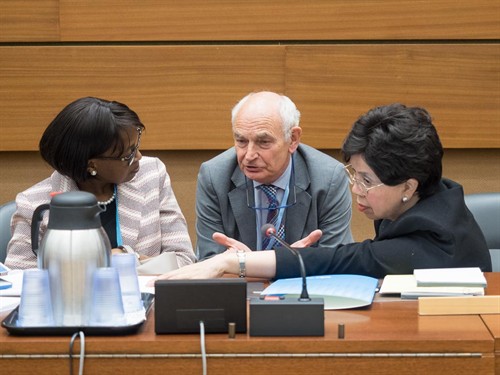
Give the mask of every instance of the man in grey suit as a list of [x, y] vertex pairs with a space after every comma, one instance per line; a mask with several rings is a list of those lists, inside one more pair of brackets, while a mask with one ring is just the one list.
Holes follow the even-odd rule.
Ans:
[[232, 127], [235, 146], [201, 165], [197, 182], [196, 205], [197, 255], [200, 260], [227, 250], [212, 239], [213, 234], [219, 232], [242, 242], [252, 249], [258, 250], [276, 247], [274, 241], [264, 238], [260, 229], [265, 223], [273, 223], [279, 236], [289, 243], [294, 243], [319, 228], [323, 234], [316, 246], [329, 247], [353, 241], [350, 228], [352, 200], [347, 177], [342, 164], [331, 157], [309, 146], [300, 143], [302, 130], [299, 126], [300, 114], [293, 102], [286, 96], [266, 91], [248, 94], [232, 109]]

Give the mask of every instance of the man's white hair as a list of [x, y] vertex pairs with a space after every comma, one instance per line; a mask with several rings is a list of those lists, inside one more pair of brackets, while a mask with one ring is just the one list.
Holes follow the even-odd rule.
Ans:
[[[284, 136], [286, 141], [290, 141], [293, 127], [299, 127], [300, 119], [300, 113], [291, 99], [284, 95], [276, 94], [280, 96], [280, 104], [279, 111], [282, 122]], [[247, 95], [243, 98], [233, 107], [232, 112], [232, 124], [233, 130], [235, 125], [235, 120], [241, 108], [246, 102], [250, 97], [258, 92], [252, 92]]]

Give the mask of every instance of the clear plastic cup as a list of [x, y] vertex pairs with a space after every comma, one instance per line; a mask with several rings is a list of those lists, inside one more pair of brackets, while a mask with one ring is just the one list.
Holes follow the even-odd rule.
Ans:
[[23, 327], [33, 327], [54, 326], [54, 323], [48, 272], [46, 269], [28, 269], [23, 272], [22, 288], [17, 325]]
[[136, 256], [133, 254], [113, 254], [111, 262], [113, 267], [115, 267], [118, 271], [123, 301], [124, 309], [126, 314], [131, 313], [139, 312], [144, 310], [144, 306], [142, 301], [137, 271], [136, 268]]
[[92, 286], [92, 303], [89, 324], [91, 326], [121, 326], [126, 324], [126, 320], [122, 298], [120, 283], [117, 269], [112, 267], [105, 267], [101, 268], [97, 268], [94, 272]]

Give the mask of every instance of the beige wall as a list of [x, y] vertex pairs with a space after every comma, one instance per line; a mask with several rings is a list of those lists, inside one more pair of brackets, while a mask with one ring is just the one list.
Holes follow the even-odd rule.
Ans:
[[[444, 160], [444, 175], [462, 184], [466, 194], [479, 192], [500, 191], [500, 151], [496, 149], [472, 149], [454, 150], [446, 150]], [[188, 222], [189, 230], [192, 240], [195, 241], [195, 214], [194, 210], [196, 182], [197, 173], [200, 163], [218, 154], [221, 151], [144, 151], [145, 155], [157, 156], [163, 160], [171, 177], [175, 193]], [[14, 199], [17, 192], [25, 189], [50, 175], [51, 170], [41, 159], [37, 152], [0, 152], [0, 203]], [[372, 222], [356, 211], [353, 214], [352, 230], [357, 241], [373, 237]], [[329, 154], [338, 158], [338, 150], [325, 150]]]

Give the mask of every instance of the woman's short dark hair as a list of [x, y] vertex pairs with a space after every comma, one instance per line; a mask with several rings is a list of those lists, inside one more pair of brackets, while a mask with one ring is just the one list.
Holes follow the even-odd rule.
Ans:
[[84, 181], [89, 178], [87, 170], [88, 160], [101, 155], [110, 149], [117, 151], [122, 154], [128, 145], [123, 145], [122, 136], [126, 130], [133, 127], [145, 129], [136, 113], [124, 104], [93, 97], [85, 97], [68, 104], [54, 119], [48, 126], [43, 134], [39, 143], [39, 148], [42, 158], [58, 172], [73, 179], [77, 182]]
[[434, 193], [442, 176], [442, 162], [443, 150], [440, 140], [429, 113], [424, 108], [416, 107], [408, 107], [398, 103], [385, 106], [377, 107], [360, 117], [353, 125], [342, 146], [342, 152], [345, 162], [349, 161], [353, 155], [358, 154], [362, 155], [367, 164], [384, 184], [394, 186], [414, 177], [419, 183], [417, 191], [420, 197], [424, 198]]

